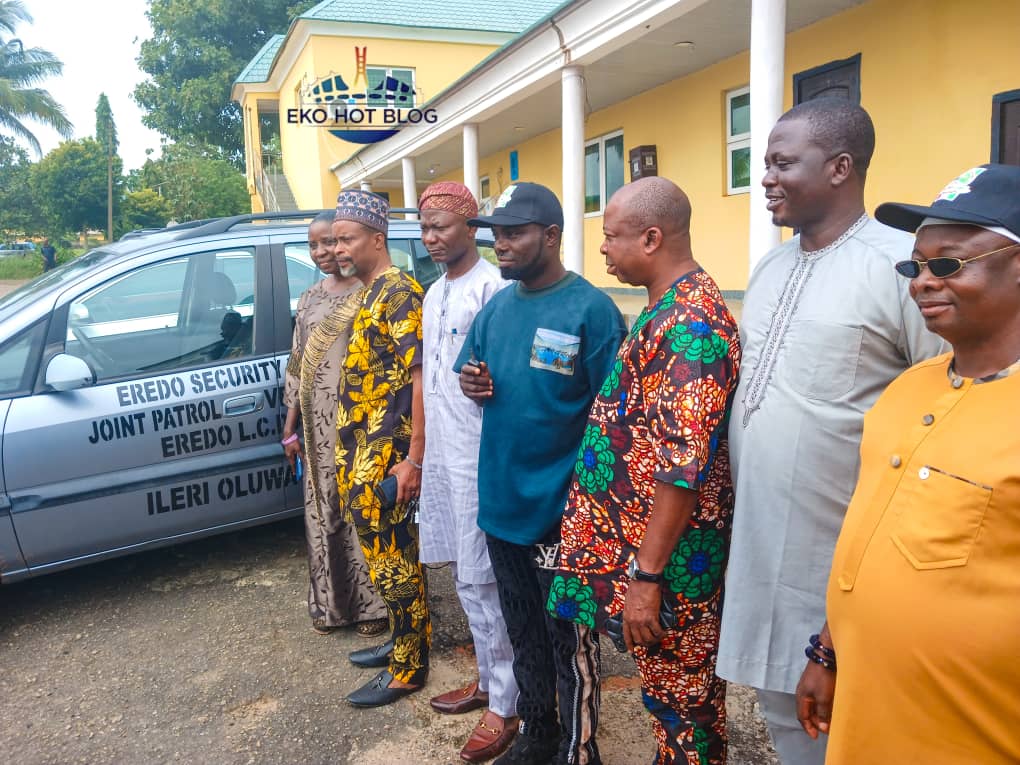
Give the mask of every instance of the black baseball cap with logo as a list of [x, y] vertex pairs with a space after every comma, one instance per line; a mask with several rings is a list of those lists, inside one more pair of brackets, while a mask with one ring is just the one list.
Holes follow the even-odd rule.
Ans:
[[1020, 166], [997, 164], [985, 164], [968, 170], [945, 186], [933, 203], [928, 207], [898, 203], [884, 203], [876, 209], [875, 216], [881, 223], [913, 233], [925, 218], [934, 218], [986, 227], [1001, 227], [1020, 237]]
[[534, 223], [546, 226], [556, 225], [563, 229], [563, 213], [561, 204], [554, 193], [546, 187], [536, 183], [520, 182], [509, 186], [500, 194], [492, 214], [488, 216], [481, 216], [468, 220], [468, 225], [481, 227], [504, 226], [516, 226]]

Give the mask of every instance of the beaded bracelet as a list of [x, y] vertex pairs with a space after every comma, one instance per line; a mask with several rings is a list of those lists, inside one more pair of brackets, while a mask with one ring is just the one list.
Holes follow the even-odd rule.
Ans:
[[281, 445], [286, 446], [298, 440], [299, 436], [295, 433], [290, 436], [280, 441]]
[[835, 662], [836, 658], [836, 654], [834, 649], [828, 647], [821, 643], [819, 634], [814, 634], [809, 637], [810, 647], [830, 661]]
[[805, 648], [805, 656], [811, 661], [830, 671], [836, 671], [837, 666], [835, 660], [828, 659], [816, 653], [814, 649], [810, 645]]

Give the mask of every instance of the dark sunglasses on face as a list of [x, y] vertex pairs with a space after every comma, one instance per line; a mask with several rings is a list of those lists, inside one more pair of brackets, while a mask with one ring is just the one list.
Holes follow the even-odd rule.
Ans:
[[949, 257], [939, 257], [926, 260], [908, 260], [897, 262], [894, 267], [899, 274], [910, 279], [917, 278], [926, 266], [932, 275], [938, 278], [946, 278], [955, 274], [964, 268], [968, 264], [991, 255], [1019, 246], [1020, 243], [1013, 243], [1004, 247], [963, 260]]

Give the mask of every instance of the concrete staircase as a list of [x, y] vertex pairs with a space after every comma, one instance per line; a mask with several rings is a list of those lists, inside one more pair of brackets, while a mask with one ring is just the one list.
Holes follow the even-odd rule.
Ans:
[[266, 173], [264, 177], [266, 182], [263, 198], [267, 211], [296, 211], [298, 207], [286, 177], [283, 173]]

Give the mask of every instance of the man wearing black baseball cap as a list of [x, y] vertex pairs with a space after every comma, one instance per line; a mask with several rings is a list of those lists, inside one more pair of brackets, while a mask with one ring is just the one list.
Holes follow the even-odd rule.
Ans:
[[559, 563], [560, 523], [592, 400], [610, 371], [626, 330], [622, 316], [610, 298], [579, 275], [566, 270], [559, 259], [563, 211], [553, 191], [535, 183], [518, 183], [501, 192], [492, 215], [469, 219], [469, 225], [492, 228], [498, 265], [503, 276], [519, 282], [496, 293], [475, 317], [455, 365], [463, 393], [481, 406], [482, 425], [478, 464], [478, 526], [484, 531], [500, 603], [514, 653], [514, 672], [520, 691], [517, 708], [522, 727], [512, 747], [496, 761], [496, 765], [598, 765], [600, 759], [595, 737], [599, 707], [600, 656], [597, 635], [588, 627], [552, 618], [545, 610], [551, 582]]
[[951, 344], [953, 351], [911, 367], [891, 383], [865, 418], [859, 480], [835, 548], [827, 595], [827, 622], [813, 642], [798, 690], [798, 716], [807, 734], [829, 733], [826, 765], [868, 762], [1020, 762], [1020, 706], [1011, 702], [1020, 684], [1016, 647], [1020, 634], [1020, 567], [1016, 566], [1020, 539], [1020, 421], [1016, 415], [1020, 394], [1020, 167], [990, 164], [968, 170], [946, 186], [932, 205], [882, 204], [875, 213], [878, 220], [917, 234], [911, 259], [896, 264], [929, 328]]

